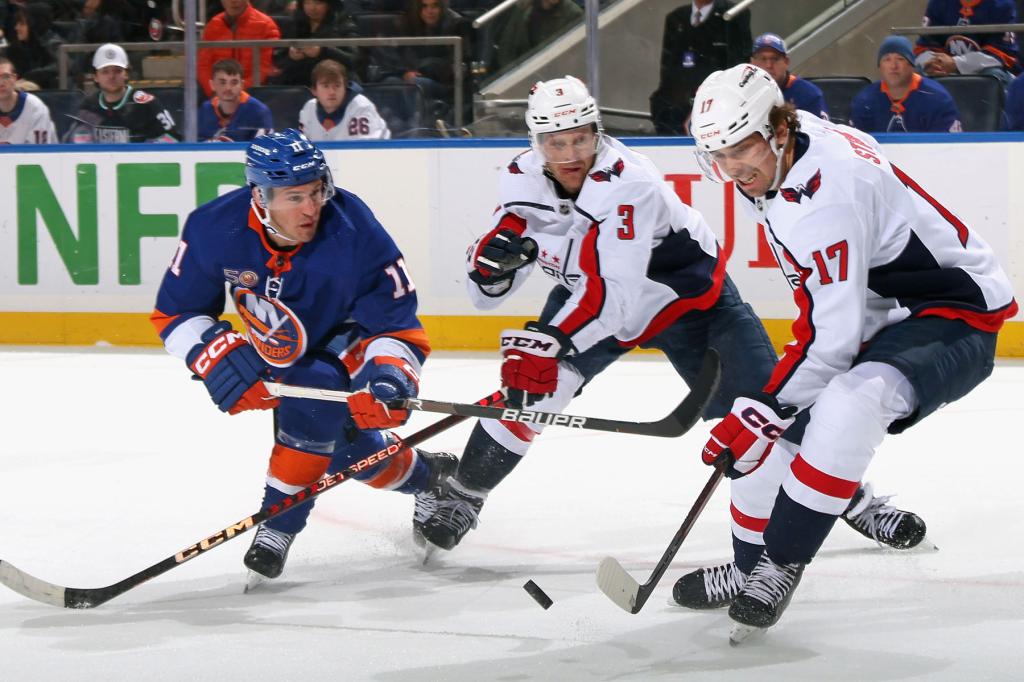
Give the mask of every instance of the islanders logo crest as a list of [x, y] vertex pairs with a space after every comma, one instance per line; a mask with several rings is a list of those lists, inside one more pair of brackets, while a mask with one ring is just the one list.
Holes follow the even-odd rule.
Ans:
[[235, 306], [246, 328], [249, 341], [263, 359], [272, 367], [285, 368], [291, 366], [304, 354], [307, 344], [307, 337], [303, 324], [293, 312], [279, 300], [260, 295], [247, 288], [237, 288], [234, 293]]

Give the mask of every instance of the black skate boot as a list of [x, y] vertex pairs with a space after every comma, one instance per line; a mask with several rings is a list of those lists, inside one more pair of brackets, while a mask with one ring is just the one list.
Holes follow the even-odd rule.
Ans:
[[683, 576], [673, 586], [673, 599], [675, 603], [686, 608], [703, 610], [720, 608], [730, 605], [740, 592], [747, 580], [747, 575], [742, 572], [734, 562], [722, 565], [699, 569]]
[[432, 516], [437, 509], [437, 502], [442, 487], [449, 477], [454, 474], [458, 466], [458, 459], [454, 454], [445, 452], [439, 453], [432, 453], [417, 449], [417, 453], [427, 464], [429, 471], [429, 478], [424, 489], [414, 495], [413, 538], [416, 544], [421, 547], [425, 545], [426, 541], [423, 536], [423, 526], [426, 520]]
[[443, 487], [436, 500], [437, 508], [421, 527], [424, 539], [433, 545], [446, 550], [451, 550], [457, 545], [469, 530], [477, 526], [479, 513], [486, 498], [486, 492], [471, 490], [461, 485], [455, 477], [451, 477]]
[[732, 645], [738, 644], [752, 634], [776, 624], [787, 607], [800, 580], [806, 564], [794, 563], [780, 565], [773, 561], [764, 553], [750, 575], [747, 581], [731, 605], [728, 614], [735, 623], [729, 640]]
[[855, 494], [842, 518], [847, 524], [866, 537], [874, 540], [880, 545], [884, 545], [898, 549], [910, 549], [919, 544], [926, 535], [926, 523], [914, 513], [900, 510], [887, 504], [891, 496], [874, 497], [871, 484], [863, 484]]
[[280, 576], [285, 564], [290, 546], [294, 539], [295, 535], [271, 529], [260, 525], [249, 549], [244, 556], [243, 562], [248, 569], [266, 578], [273, 579]]

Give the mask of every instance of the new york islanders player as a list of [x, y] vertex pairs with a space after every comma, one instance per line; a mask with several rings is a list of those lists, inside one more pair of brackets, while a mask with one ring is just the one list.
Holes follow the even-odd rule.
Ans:
[[[248, 185], [197, 208], [187, 219], [179, 246], [159, 290], [152, 319], [169, 353], [184, 360], [221, 410], [233, 414], [248, 410], [275, 409], [275, 431], [263, 501], [264, 509], [318, 480], [325, 472], [336, 472], [385, 446], [391, 436], [384, 429], [400, 425], [408, 418], [407, 410], [388, 411], [381, 402], [415, 397], [420, 367], [431, 349], [416, 315], [417, 299], [401, 253], [367, 206], [357, 196], [335, 187], [324, 155], [297, 130], [257, 136], [247, 148], [245, 174]], [[422, 493], [455, 468], [455, 456], [406, 449], [355, 477], [373, 487], [413, 494]], [[292, 539], [304, 527], [312, 506], [308, 503], [268, 521], [258, 531], [243, 563], [253, 571], [271, 579], [281, 574]], [[268, 379], [337, 390], [360, 390], [347, 404], [269, 397], [262, 381]], [[245, 327], [247, 338], [220, 317], [225, 310], [225, 283]]]
[[[725, 416], [736, 395], [761, 388], [777, 359], [765, 331], [728, 276], [715, 238], [700, 213], [682, 203], [650, 160], [602, 133], [597, 105], [581, 81], [569, 76], [536, 84], [529, 97], [527, 114], [532, 150], [515, 157], [501, 177], [500, 200], [493, 226], [467, 252], [467, 290], [478, 308], [493, 308], [513, 294], [534, 269], [539, 269], [556, 283], [539, 317], [523, 330], [505, 330], [501, 339], [504, 359], [500, 374], [511, 404], [535, 404], [537, 409], [559, 412], [592, 377], [635, 346], [660, 349], [687, 383], [695, 377], [707, 347], [715, 348], [723, 360], [720, 387], [705, 411], [706, 418]], [[475, 526], [487, 494], [513, 470], [543, 426], [484, 420], [475, 425], [456, 472], [436, 501], [436, 510], [413, 521], [426, 541], [450, 550]], [[760, 555], [759, 537], [739, 525], [748, 517], [734, 510], [734, 543], [751, 570]], [[878, 537], [892, 546], [909, 546], [923, 534], [923, 521], [901, 511], [899, 530]], [[785, 439], [799, 442], [802, 423], [788, 431]], [[867, 535], [867, 516], [850, 524]], [[432, 494], [420, 508], [426, 512]]]
[[52, 144], [58, 141], [50, 113], [44, 102], [35, 95], [17, 90], [15, 86], [18, 76], [11, 61], [5, 57], [0, 57], [0, 144]]
[[[699, 159], [711, 178], [732, 179], [768, 235], [799, 310], [795, 335], [759, 396], [738, 398], [729, 415], [714, 427], [702, 457], [708, 465], [727, 457], [740, 474], [755, 467], [763, 483], [745, 491], [755, 505], [771, 511], [762, 521], [765, 550], [750, 575], [735, 576], [740, 586], [730, 606], [735, 641], [778, 622], [805, 570], [839, 516], [862, 504], [857, 485], [885, 434], [903, 432], [942, 406], [963, 397], [992, 372], [998, 329], [1018, 311], [1008, 279], [985, 241], [886, 157], [872, 137], [855, 129], [829, 123], [785, 105], [775, 80], [754, 65], [742, 65], [710, 75], [698, 90], [693, 121]], [[770, 446], [793, 420], [793, 413], [813, 405], [798, 455]]]

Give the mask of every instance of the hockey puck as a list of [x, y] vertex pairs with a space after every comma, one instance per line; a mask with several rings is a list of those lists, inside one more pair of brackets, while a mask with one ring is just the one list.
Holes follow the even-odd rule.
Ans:
[[526, 582], [523, 586], [523, 588], [543, 609], [547, 610], [553, 603], [550, 597], [531, 579]]

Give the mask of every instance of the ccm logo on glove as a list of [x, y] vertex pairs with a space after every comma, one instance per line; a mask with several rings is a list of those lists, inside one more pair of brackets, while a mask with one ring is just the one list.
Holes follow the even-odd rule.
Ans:
[[241, 345], [248, 344], [245, 336], [237, 331], [231, 330], [215, 338], [212, 343], [205, 347], [199, 355], [193, 362], [191, 369], [200, 377], [205, 378], [210, 370], [222, 356]]

